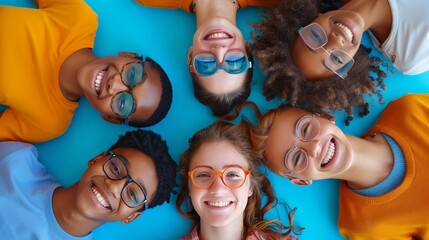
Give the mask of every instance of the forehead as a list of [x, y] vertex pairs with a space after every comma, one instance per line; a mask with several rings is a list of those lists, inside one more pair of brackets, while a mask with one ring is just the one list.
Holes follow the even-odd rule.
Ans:
[[246, 158], [237, 150], [235, 146], [226, 140], [221, 141], [207, 142], [200, 146], [200, 147], [191, 158], [190, 169], [200, 166], [207, 166], [212, 168], [215, 170], [221, 170], [229, 166], [240, 166], [244, 168], [248, 168], [248, 164]]
[[154, 162], [154, 160], [143, 152], [133, 148], [118, 148], [112, 150], [117, 154], [119, 154], [126, 158], [129, 162], [128, 169], [128, 173], [131, 177], [135, 181], [143, 185], [147, 192], [149, 199], [155, 193], [158, 182], [158, 178]]
[[144, 68], [148, 78], [141, 84], [134, 88], [132, 93], [137, 105], [136, 110], [131, 116], [130, 119], [133, 121], [143, 121], [148, 119], [154, 113], [158, 106], [160, 102], [162, 95], [162, 90], [161, 77], [158, 69], [152, 67], [150, 63], [147, 60], [144, 64]]
[[321, 78], [325, 78], [333, 75], [331, 71], [325, 67], [324, 62], [326, 57], [329, 55], [322, 49], [311, 50], [305, 43], [298, 33], [295, 39], [292, 51], [292, 58], [294, 63], [301, 72], [305, 78], [311, 81], [316, 81]]

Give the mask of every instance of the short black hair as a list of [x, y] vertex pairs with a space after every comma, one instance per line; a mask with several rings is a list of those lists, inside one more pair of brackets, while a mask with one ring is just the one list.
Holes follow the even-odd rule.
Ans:
[[160, 75], [160, 79], [162, 87], [162, 93], [160, 102], [157, 108], [151, 116], [147, 120], [141, 121], [131, 121], [127, 124], [134, 127], [146, 127], [154, 125], [161, 121], [167, 114], [171, 106], [173, 94], [172, 86], [168, 76], [162, 67], [152, 59], [148, 57], [144, 60], [147, 62], [155, 69], [157, 69]]
[[153, 199], [148, 203], [148, 207], [151, 208], [170, 201], [170, 196], [176, 184], [176, 179], [177, 165], [168, 152], [168, 147], [165, 141], [157, 134], [152, 131], [140, 130], [130, 131], [119, 137], [118, 141], [109, 148], [109, 151], [119, 148], [133, 148], [141, 151], [147, 155], [153, 160], [158, 177], [158, 185]]

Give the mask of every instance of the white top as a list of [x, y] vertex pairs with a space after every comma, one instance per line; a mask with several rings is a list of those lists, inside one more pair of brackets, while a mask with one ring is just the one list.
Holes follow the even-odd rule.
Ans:
[[393, 64], [398, 69], [404, 74], [415, 75], [422, 73], [429, 70], [429, 2], [426, 0], [388, 0], [390, 5], [392, 16], [392, 29], [386, 41], [381, 45], [370, 30], [369, 34], [375, 47], [381, 51]]

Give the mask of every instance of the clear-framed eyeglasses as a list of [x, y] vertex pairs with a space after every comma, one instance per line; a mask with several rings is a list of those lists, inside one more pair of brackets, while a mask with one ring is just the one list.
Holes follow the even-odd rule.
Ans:
[[324, 64], [327, 68], [343, 79], [346, 77], [348, 72], [351, 68], [354, 63], [354, 58], [346, 52], [342, 50], [338, 49], [333, 49], [329, 51], [324, 48], [328, 41], [327, 35], [323, 28], [317, 23], [312, 23], [304, 27], [299, 28], [298, 32], [305, 44], [312, 50], [322, 49], [329, 55], [325, 59]]
[[[320, 128], [320, 123], [314, 115], [305, 115], [298, 120], [295, 126], [295, 131], [294, 133], [296, 137], [296, 141], [308, 142], [313, 140], [317, 138], [320, 132], [321, 126]], [[290, 172], [286, 174], [293, 174], [301, 172], [307, 167], [308, 163], [308, 156], [305, 150], [297, 146], [295, 146], [290, 149], [287, 152], [284, 159], [284, 163], [286, 167]]]
[[127, 166], [125, 162], [129, 162], [121, 155], [117, 154], [111, 151], [107, 152], [110, 156], [108, 160], [103, 164], [103, 170], [107, 177], [112, 180], [116, 180], [129, 179], [124, 185], [121, 191], [121, 199], [128, 207], [133, 208], [137, 207], [144, 204], [143, 210], [147, 209], [147, 194], [143, 186], [141, 186], [132, 179], [128, 172]]
[[197, 167], [189, 171], [188, 175], [191, 179], [192, 183], [198, 188], [208, 188], [212, 185], [215, 180], [216, 176], [219, 175], [224, 185], [232, 189], [238, 188], [242, 186], [246, 180], [246, 178], [251, 172], [250, 170], [246, 170], [238, 166], [233, 166], [225, 168], [223, 171], [215, 171], [208, 167], [200, 166], [202, 167]]

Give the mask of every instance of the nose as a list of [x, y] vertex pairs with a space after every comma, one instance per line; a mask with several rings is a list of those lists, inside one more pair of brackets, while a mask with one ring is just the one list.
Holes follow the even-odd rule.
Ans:
[[116, 74], [110, 79], [108, 83], [107, 90], [110, 95], [114, 95], [119, 92], [128, 90], [128, 87], [122, 82], [120, 74]]
[[121, 192], [128, 179], [117, 180], [113, 180], [107, 177], [106, 176], [105, 182], [108, 187], [108, 188], [115, 198], [120, 199], [121, 197]]
[[308, 157], [315, 158], [319, 153], [321, 149], [320, 144], [320, 140], [316, 139], [314, 139], [308, 142], [303, 142], [303, 145], [305, 146], [302, 147], [306, 152], [308, 156]]
[[335, 31], [331, 31], [328, 37], [328, 43], [324, 46], [330, 49], [336, 48], [340, 48], [344, 46], [346, 42], [343, 35], [340, 33]]
[[210, 193], [210, 194], [215, 195], [223, 195], [228, 189], [229, 188], [225, 185], [224, 184], [221, 178], [221, 175], [216, 175], [214, 181], [210, 187], [209, 189]]
[[219, 64], [223, 62], [224, 61], [224, 57], [227, 51], [228, 50], [226, 46], [216, 45], [217, 46], [212, 46], [211, 49], [212, 52], [215, 56]]

